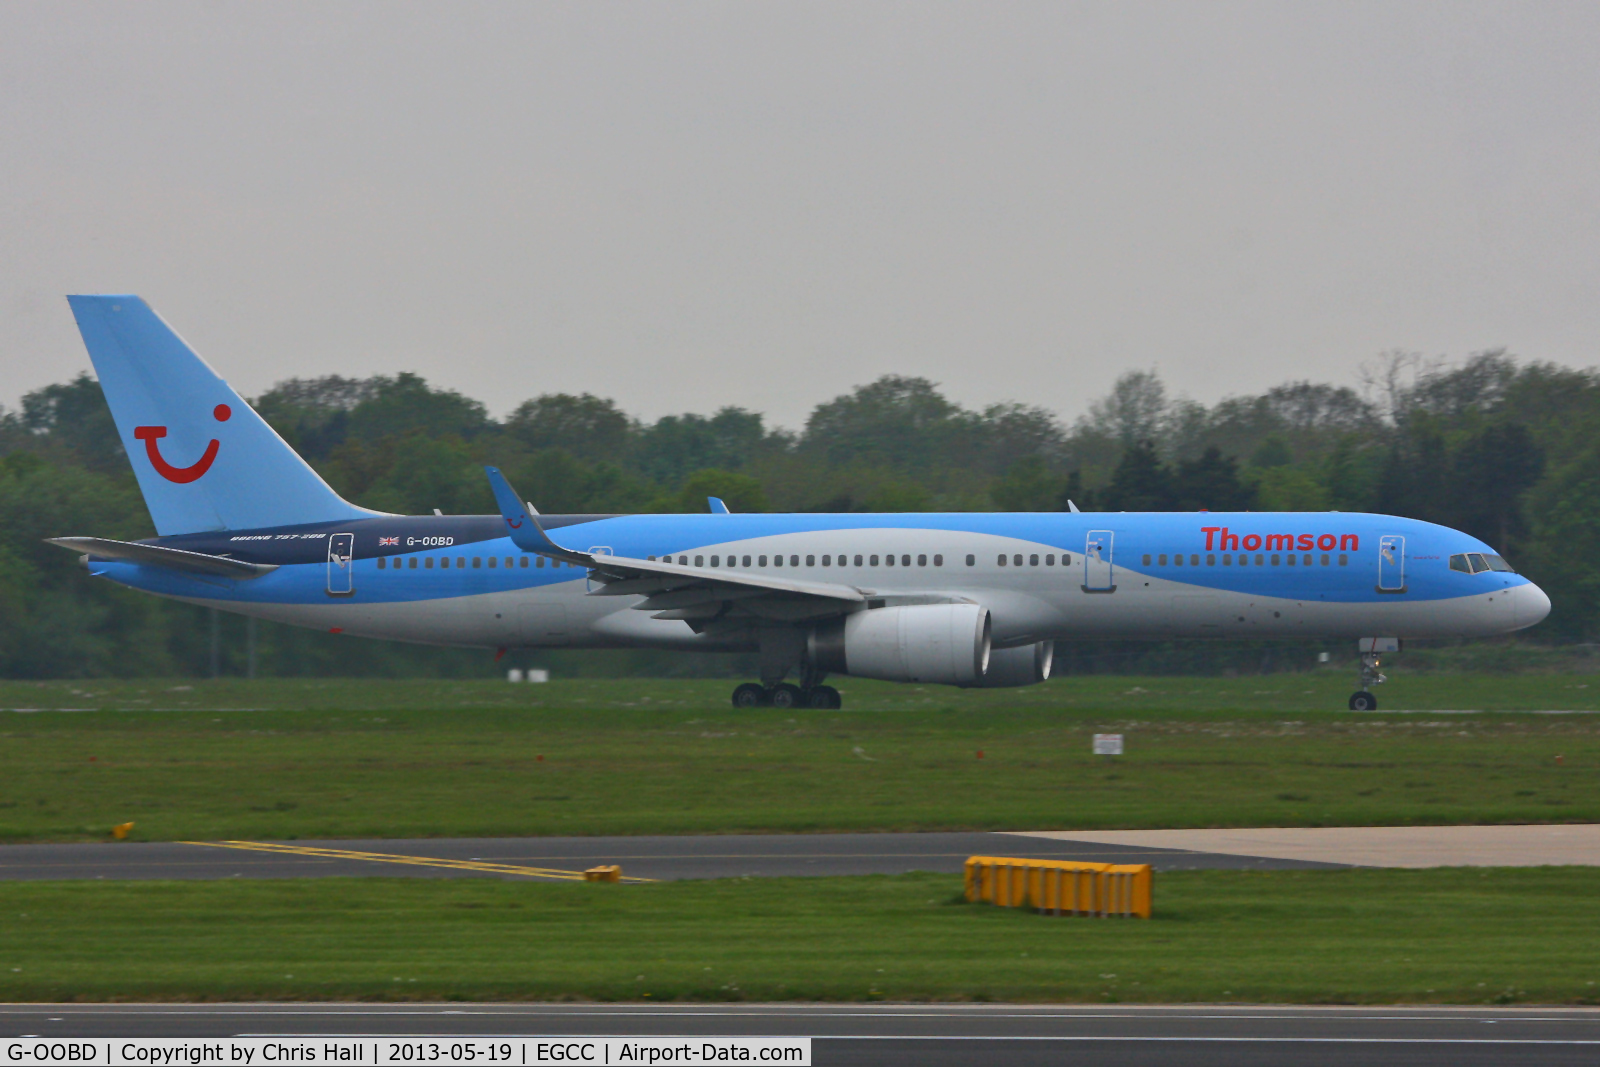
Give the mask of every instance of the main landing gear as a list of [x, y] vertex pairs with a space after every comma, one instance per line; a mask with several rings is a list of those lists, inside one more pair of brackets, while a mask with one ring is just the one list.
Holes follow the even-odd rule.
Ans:
[[754, 683], [743, 683], [735, 689], [732, 696], [733, 706], [737, 708], [750, 708], [768, 706], [783, 709], [797, 708], [838, 709], [842, 707], [842, 696], [833, 686], [818, 685], [805, 689], [789, 683], [782, 683], [767, 687]]
[[1377, 698], [1370, 690], [1371, 686], [1382, 684], [1388, 679], [1379, 671], [1380, 661], [1376, 642], [1367, 639], [1362, 642], [1360, 677], [1361, 688], [1350, 697], [1348, 704], [1350, 710], [1359, 712], [1376, 711], [1378, 707]]

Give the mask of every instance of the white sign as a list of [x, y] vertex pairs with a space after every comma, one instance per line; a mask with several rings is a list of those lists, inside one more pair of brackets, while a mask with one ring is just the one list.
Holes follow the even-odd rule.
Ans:
[[681, 1037], [677, 1038], [507, 1037], [441, 1037], [367, 1038], [287, 1036], [272, 1038], [169, 1039], [16, 1039], [0, 1042], [0, 1059], [14, 1064], [133, 1065], [140, 1067], [199, 1067], [203, 1065], [236, 1065], [254, 1067], [263, 1064], [332, 1065], [456, 1065], [520, 1067], [529, 1064], [690, 1064], [744, 1062], [808, 1066], [812, 1063], [810, 1038]]
[[1093, 751], [1095, 755], [1116, 756], [1123, 754], [1123, 734], [1094, 734], [1093, 739]]

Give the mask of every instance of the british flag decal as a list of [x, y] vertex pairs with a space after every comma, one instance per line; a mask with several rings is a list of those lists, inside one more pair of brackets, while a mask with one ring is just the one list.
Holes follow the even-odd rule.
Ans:
[[398, 536], [380, 537], [378, 540], [379, 547], [390, 546], [398, 546], [399, 542]]

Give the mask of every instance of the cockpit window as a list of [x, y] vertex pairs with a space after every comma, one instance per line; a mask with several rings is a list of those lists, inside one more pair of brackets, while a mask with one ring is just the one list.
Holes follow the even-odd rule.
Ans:
[[1490, 570], [1500, 572], [1515, 573], [1514, 569], [1500, 555], [1485, 554], [1484, 557]]
[[1489, 565], [1483, 555], [1478, 553], [1468, 553], [1468, 559], [1472, 566], [1473, 573], [1477, 573], [1489, 570]]
[[1469, 574], [1472, 573], [1472, 568], [1467, 558], [1466, 554], [1456, 554], [1449, 557], [1449, 566], [1451, 570]]

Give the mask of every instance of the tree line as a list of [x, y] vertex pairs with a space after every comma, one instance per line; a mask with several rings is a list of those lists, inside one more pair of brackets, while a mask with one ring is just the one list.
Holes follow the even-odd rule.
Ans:
[[[1395, 352], [1362, 369], [1360, 389], [1301, 381], [1208, 405], [1170, 395], [1156, 371], [1130, 371], [1070, 424], [1044, 408], [1014, 403], [967, 409], [924, 378], [888, 375], [817, 405], [799, 431], [770, 426], [761, 414], [737, 407], [640, 421], [597, 395], [543, 394], [496, 420], [483, 403], [409, 373], [358, 379], [335, 376], [283, 381], [251, 403], [344, 497], [373, 509], [411, 514], [492, 512], [482, 464], [494, 463], [546, 513], [698, 512], [714, 494], [738, 511], [1340, 510], [1382, 512], [1439, 522], [1480, 536], [1551, 593], [1555, 607], [1533, 638], [1562, 644], [1592, 640], [1600, 625], [1600, 375], [1490, 351], [1453, 364]], [[43, 536], [86, 533], [131, 539], [154, 534], [98, 383], [83, 375], [27, 394], [17, 409], [0, 409], [0, 675], [13, 678], [204, 674], [211, 659], [209, 622], [202, 611], [95, 582]], [[352, 641], [263, 623], [259, 651], [263, 672], [277, 674], [481, 674], [490, 669], [485, 654]], [[644, 652], [611, 658], [612, 669], [671, 671], [722, 669]], [[224, 671], [241, 670], [243, 623], [224, 621]], [[1194, 660], [1163, 645], [1161, 664]]]

